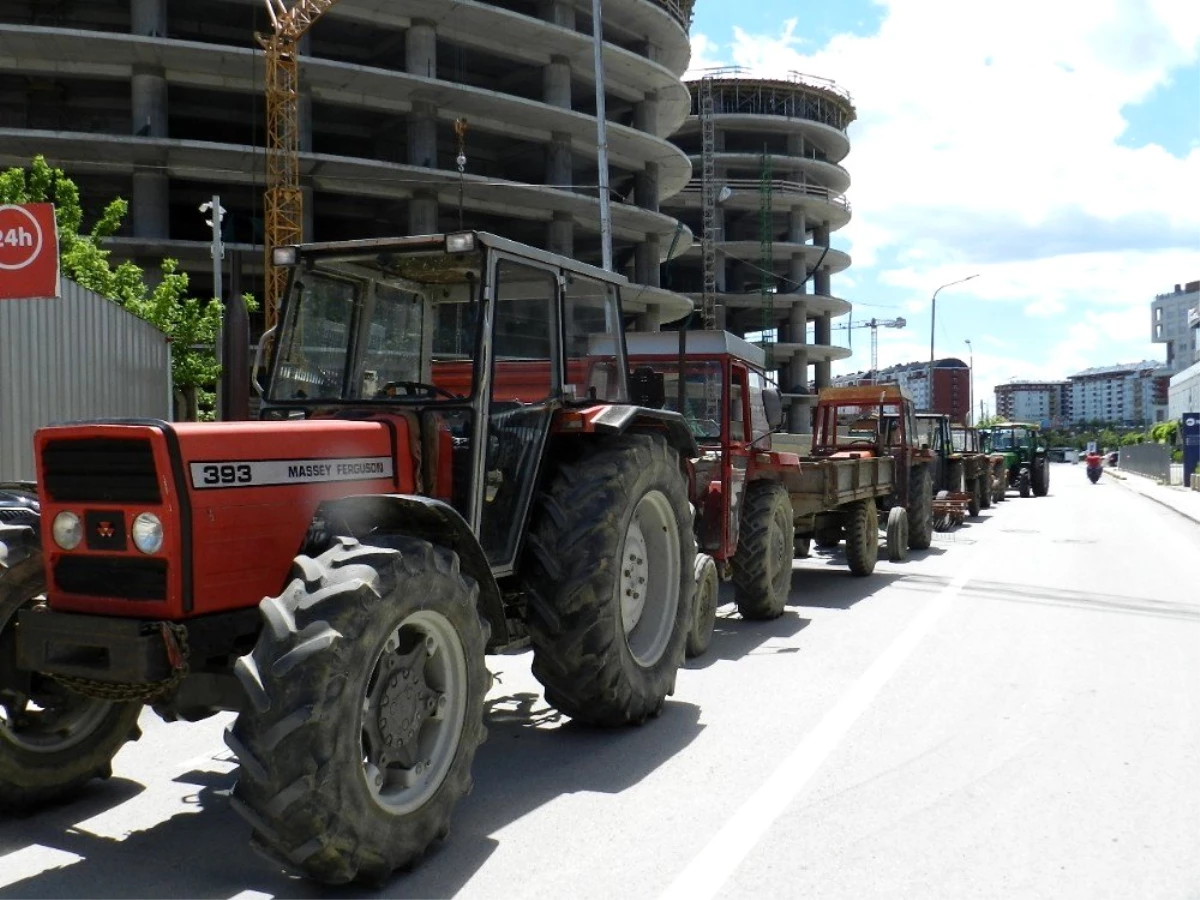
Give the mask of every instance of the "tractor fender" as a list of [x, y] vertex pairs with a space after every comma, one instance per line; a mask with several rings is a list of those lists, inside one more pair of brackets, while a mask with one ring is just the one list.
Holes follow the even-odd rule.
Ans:
[[664, 436], [671, 447], [678, 452], [683, 459], [690, 460], [700, 456], [699, 445], [682, 415], [671, 410], [623, 404], [616, 404], [605, 407], [592, 417], [590, 423], [594, 432], [600, 434], [655, 433]]
[[370, 545], [372, 533], [397, 534], [421, 538], [451, 550], [457, 554], [463, 572], [476, 580], [480, 590], [479, 604], [481, 613], [491, 625], [490, 647], [507, 644], [510, 638], [501, 594], [483, 550], [468, 524], [456, 510], [445, 502], [423, 496], [395, 494], [350, 495], [322, 503], [314, 516], [323, 520], [330, 533], [352, 536]]

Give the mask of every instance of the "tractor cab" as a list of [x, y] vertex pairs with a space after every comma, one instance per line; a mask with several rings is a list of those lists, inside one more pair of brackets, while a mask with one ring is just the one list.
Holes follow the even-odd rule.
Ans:
[[924, 444], [913, 413], [913, 403], [908, 394], [898, 385], [865, 386], [825, 388], [820, 394], [816, 410], [812, 449], [813, 455], [837, 458], [890, 455]]

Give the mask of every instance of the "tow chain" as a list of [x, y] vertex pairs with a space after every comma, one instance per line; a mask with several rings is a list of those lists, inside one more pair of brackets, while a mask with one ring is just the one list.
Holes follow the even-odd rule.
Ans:
[[145, 703], [175, 689], [189, 671], [190, 646], [186, 627], [177, 623], [163, 621], [158, 623], [172, 670], [170, 675], [156, 682], [132, 684], [101, 681], [93, 679], [62, 675], [53, 675], [55, 679], [71, 691], [91, 698], [119, 702], [138, 702]]

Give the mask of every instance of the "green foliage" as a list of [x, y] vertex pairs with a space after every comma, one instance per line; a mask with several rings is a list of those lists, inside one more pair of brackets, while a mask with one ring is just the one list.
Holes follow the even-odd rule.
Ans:
[[1180, 424], [1178, 420], [1172, 420], [1155, 424], [1150, 430], [1149, 435], [1151, 440], [1157, 443], [1174, 445], [1180, 442]]
[[[152, 289], [147, 285], [142, 268], [128, 261], [113, 266], [101, 242], [118, 231], [128, 211], [128, 203], [119, 197], [108, 204], [87, 232], [78, 187], [61, 169], [51, 167], [42, 155], [36, 156], [28, 169], [14, 168], [0, 173], [0, 203], [53, 202], [58, 226], [62, 272], [67, 278], [113, 301], [164, 331], [172, 345], [172, 374], [176, 388], [197, 388], [201, 418], [210, 418], [214, 395], [203, 387], [213, 385], [221, 372], [215, 356], [215, 344], [223, 310], [217, 299], [201, 300], [188, 296], [188, 275], [178, 270], [177, 260], [165, 259], [161, 265], [162, 281]], [[256, 308], [252, 297], [246, 297], [251, 310]]]

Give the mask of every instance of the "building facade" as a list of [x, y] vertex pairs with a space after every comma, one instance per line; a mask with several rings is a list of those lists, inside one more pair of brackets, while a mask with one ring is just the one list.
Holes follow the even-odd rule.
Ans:
[[1068, 381], [1057, 381], [1027, 382], [1012, 382], [995, 387], [996, 414], [1005, 420], [1033, 422], [1048, 428], [1063, 427], [1073, 421], [1072, 402], [1072, 383]]
[[[797, 74], [784, 79], [760, 79], [738, 69], [722, 69], [689, 82], [692, 97], [690, 113], [672, 140], [690, 159], [694, 175], [681, 192], [664, 201], [664, 210], [677, 217], [695, 235], [696, 243], [665, 269], [670, 288], [685, 292], [701, 307], [710, 272], [714, 280], [707, 287], [715, 299], [716, 324], [740, 336], [760, 341], [789, 403], [789, 429], [808, 432], [813, 391], [831, 384], [831, 362], [850, 356], [850, 350], [832, 344], [832, 320], [849, 312], [851, 304], [835, 294], [832, 277], [850, 266], [849, 254], [836, 247], [832, 236], [850, 220], [851, 210], [846, 195], [851, 176], [841, 164], [851, 150], [846, 129], [857, 116], [849, 94], [831, 82]], [[711, 161], [715, 200], [706, 205], [703, 188], [705, 156]], [[707, 216], [713, 256], [706, 272], [704, 237]]]
[[1185, 285], [1175, 284], [1173, 292], [1158, 295], [1151, 304], [1152, 330], [1152, 341], [1166, 345], [1166, 368], [1171, 375], [1178, 373], [1200, 359], [1200, 335], [1197, 330], [1200, 325], [1200, 281], [1193, 281]]
[[832, 382], [840, 386], [894, 383], [902, 386], [912, 399], [917, 410], [925, 412], [929, 411], [947, 415], [956, 423], [967, 423], [971, 418], [971, 369], [963, 360], [956, 358], [945, 358], [934, 361], [933, 369], [933, 402], [930, 393], [930, 366], [928, 362], [913, 362], [880, 369], [872, 379], [870, 371], [837, 376]]
[[1094, 368], [1068, 376], [1071, 383], [1071, 404], [1073, 419], [1076, 424], [1099, 422], [1107, 424], [1141, 427], [1164, 421], [1167, 413], [1170, 373], [1160, 362], [1149, 360], [1138, 363]]
[[[475, 2], [342, 0], [315, 24], [301, 45], [300, 164], [308, 240], [331, 240], [476, 228], [599, 264], [602, 259], [592, 20], [573, 0], [479, 0]], [[94, 216], [114, 196], [130, 200], [130, 216], [111, 246], [115, 256], [148, 264], [169, 256], [178, 259], [201, 297], [211, 290], [210, 230], [197, 206], [217, 194], [227, 211], [224, 237], [241, 262], [244, 289], [259, 291], [262, 268], [265, 119], [264, 60], [254, 34], [271, 30], [263, 3], [249, 0], [0, 0], [0, 166], [23, 166], [40, 153], [79, 183], [86, 212]], [[692, 0], [606, 0], [603, 26], [614, 267], [639, 286], [629, 294], [640, 327], [652, 328], [690, 312], [689, 302], [660, 288], [660, 267], [669, 248], [685, 253], [692, 235], [661, 209], [662, 202], [687, 187], [693, 176], [688, 154], [668, 139], [691, 114], [691, 97], [681, 78], [690, 60], [689, 30]]]

